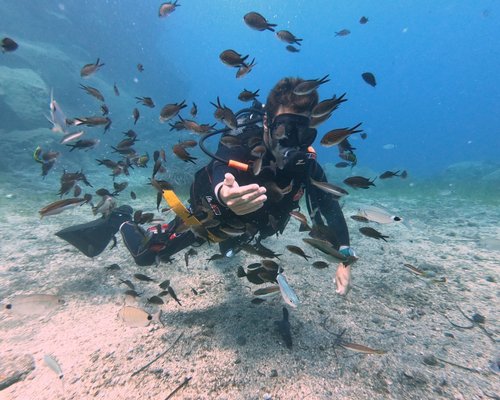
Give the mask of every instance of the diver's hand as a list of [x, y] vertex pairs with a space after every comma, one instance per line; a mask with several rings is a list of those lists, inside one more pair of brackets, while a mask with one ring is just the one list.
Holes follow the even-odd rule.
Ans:
[[343, 263], [339, 263], [337, 268], [335, 280], [336, 288], [336, 293], [344, 297], [349, 292], [351, 284], [351, 269], [350, 265], [345, 266]]
[[267, 198], [266, 194], [266, 188], [262, 187], [257, 184], [252, 184], [243, 186], [239, 186], [234, 177], [231, 173], [226, 173], [224, 181], [218, 193], [219, 199], [223, 201], [229, 209], [230, 208], [236, 215], [244, 215], [255, 211], [262, 207]]

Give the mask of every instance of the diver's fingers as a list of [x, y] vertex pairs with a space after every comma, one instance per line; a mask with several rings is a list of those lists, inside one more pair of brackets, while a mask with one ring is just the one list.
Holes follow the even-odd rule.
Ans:
[[263, 204], [267, 200], [267, 196], [265, 194], [265, 187], [258, 190], [237, 198], [229, 199], [225, 204], [234, 211], [247, 210], [247, 208], [251, 208], [257, 205]]
[[238, 186], [237, 182], [235, 180], [235, 176], [230, 173], [226, 173], [224, 177], [224, 181], [223, 184], [227, 186], [233, 186], [236, 182], [236, 186]]
[[249, 185], [234, 187], [235, 186], [228, 188], [231, 190], [224, 190], [225, 194], [224, 199], [225, 200], [227, 205], [228, 201], [227, 200], [236, 199], [242, 198], [244, 195], [256, 192], [258, 192], [260, 188], [261, 187], [257, 184], [249, 184]]
[[[261, 208], [264, 204], [265, 199], [256, 203], [248, 203], [242, 206], [232, 209], [235, 214], [240, 215], [244, 215], [256, 211]], [[267, 196], [262, 196], [265, 197]]]

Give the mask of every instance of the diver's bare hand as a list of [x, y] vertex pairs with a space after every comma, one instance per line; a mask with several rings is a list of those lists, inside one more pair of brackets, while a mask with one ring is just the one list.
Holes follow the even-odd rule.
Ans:
[[267, 198], [266, 194], [266, 188], [262, 187], [257, 184], [252, 184], [243, 186], [239, 186], [234, 177], [231, 173], [226, 173], [224, 181], [219, 191], [219, 199], [223, 201], [235, 214], [240, 215], [248, 214], [257, 210], [262, 207]]
[[350, 265], [346, 266], [339, 262], [336, 273], [335, 279], [336, 289], [336, 293], [344, 297], [349, 292], [351, 284], [351, 269]]

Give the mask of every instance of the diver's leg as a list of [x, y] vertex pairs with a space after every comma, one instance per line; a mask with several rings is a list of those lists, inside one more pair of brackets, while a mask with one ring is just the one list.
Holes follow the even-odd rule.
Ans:
[[157, 256], [161, 260], [167, 261], [173, 255], [185, 248], [196, 243], [200, 244], [204, 242], [197, 238], [191, 231], [187, 231], [181, 234], [175, 234], [176, 227], [181, 223], [181, 218], [177, 217], [170, 222], [164, 232], [156, 229], [146, 231], [135, 223], [131, 222], [126, 222], [121, 225], [120, 230], [124, 242], [127, 248], [133, 257], [137, 265], [144, 266], [154, 264], [157, 260]]

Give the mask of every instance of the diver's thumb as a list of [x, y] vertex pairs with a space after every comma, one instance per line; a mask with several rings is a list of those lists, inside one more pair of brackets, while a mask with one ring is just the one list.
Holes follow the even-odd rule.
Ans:
[[233, 187], [237, 187], [239, 186], [235, 180], [235, 177], [230, 173], [226, 173], [225, 175], [223, 184], [226, 186]]

